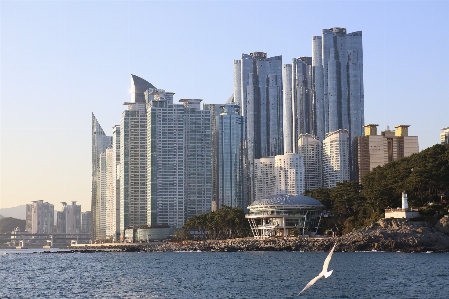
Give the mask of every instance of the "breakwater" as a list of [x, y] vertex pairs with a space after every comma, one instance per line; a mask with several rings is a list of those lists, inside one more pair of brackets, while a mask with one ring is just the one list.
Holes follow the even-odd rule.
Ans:
[[434, 227], [424, 222], [415, 222], [405, 219], [382, 219], [365, 228], [351, 232], [340, 237], [308, 238], [279, 238], [257, 239], [252, 238], [219, 240], [189, 241], [174, 241], [159, 243], [90, 245], [85, 247], [69, 247], [75, 251], [85, 252], [100, 251], [119, 251], [134, 252], [138, 251], [155, 252], [196, 251], [220, 252], [255, 251], [329, 251], [333, 244], [337, 241], [336, 251], [353, 252], [357, 251], [418, 252], [449, 252], [449, 217], [443, 217]]
[[405, 219], [382, 219], [365, 228], [357, 230], [339, 237], [307, 238], [300, 237], [256, 239], [252, 238], [221, 240], [187, 241], [173, 241], [161, 243], [122, 244], [109, 244], [69, 247], [73, 251], [82, 252], [105, 251], [115, 251], [134, 252], [138, 251], [153, 252], [196, 251], [220, 252], [255, 251], [329, 251], [333, 244], [337, 242], [336, 251], [353, 252], [357, 251], [418, 252], [449, 252], [449, 217], [443, 217], [434, 227], [425, 222], [416, 222]]

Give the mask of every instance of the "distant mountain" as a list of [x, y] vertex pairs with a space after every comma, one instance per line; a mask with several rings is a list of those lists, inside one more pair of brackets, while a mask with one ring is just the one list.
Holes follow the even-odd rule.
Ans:
[[0, 215], [0, 219], [4, 218], [4, 216]]
[[8, 217], [5, 217], [1, 219], [0, 220], [0, 234], [13, 232], [12, 231], [17, 227], [19, 227], [21, 231], [24, 231], [25, 229], [26, 221], [24, 220]]
[[16, 207], [10, 208], [1, 208], [0, 210], [0, 214], [4, 217], [10, 217], [18, 219], [25, 220], [26, 218], [26, 205], [21, 205]]

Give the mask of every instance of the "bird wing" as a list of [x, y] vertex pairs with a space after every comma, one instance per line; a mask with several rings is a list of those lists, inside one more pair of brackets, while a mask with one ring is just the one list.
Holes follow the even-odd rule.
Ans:
[[331, 259], [332, 257], [333, 252], [337, 244], [336, 242], [330, 252], [326, 258], [324, 262], [323, 267], [322, 273], [326, 273]]
[[321, 274], [317, 276], [310, 281], [299, 294], [303, 293], [306, 290], [313, 285], [316, 281], [322, 277], [322, 275]]

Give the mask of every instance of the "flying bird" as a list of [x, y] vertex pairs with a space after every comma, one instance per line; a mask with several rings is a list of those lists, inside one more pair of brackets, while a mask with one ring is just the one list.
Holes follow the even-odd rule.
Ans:
[[314, 278], [309, 282], [299, 294], [303, 293], [306, 290], [310, 287], [317, 281], [321, 278], [323, 277], [327, 278], [328, 277], [332, 274], [333, 270], [329, 271], [330, 272], [327, 271], [330, 261], [332, 257], [333, 252], [337, 244], [336, 242], [326, 258], [324, 262], [322, 271]]

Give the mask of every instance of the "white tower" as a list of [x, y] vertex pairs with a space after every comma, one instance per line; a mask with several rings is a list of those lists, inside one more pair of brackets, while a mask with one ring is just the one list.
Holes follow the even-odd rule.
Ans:
[[407, 194], [404, 190], [402, 193], [402, 209], [408, 209], [408, 201]]

